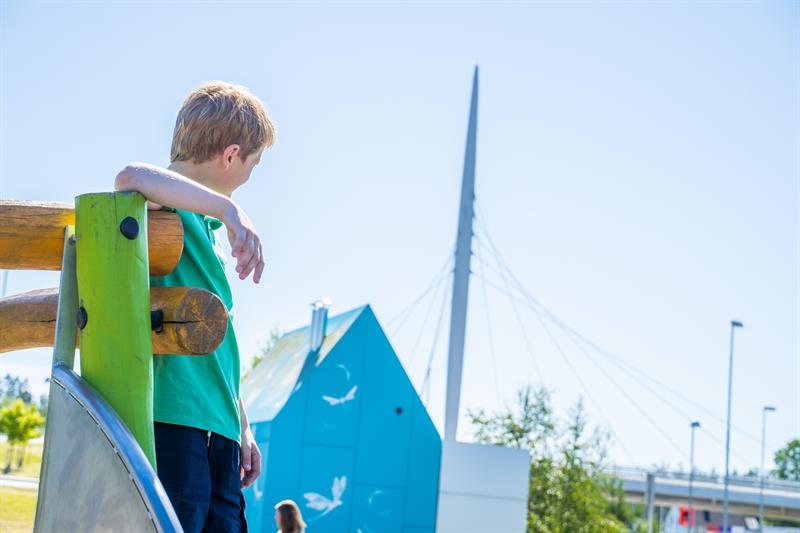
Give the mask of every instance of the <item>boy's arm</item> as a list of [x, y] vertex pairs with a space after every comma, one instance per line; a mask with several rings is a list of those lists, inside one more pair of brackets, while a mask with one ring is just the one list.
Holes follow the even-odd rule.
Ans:
[[253, 271], [253, 281], [258, 283], [264, 267], [262, 247], [259, 237], [245, 212], [231, 199], [174, 171], [144, 163], [133, 163], [126, 166], [115, 178], [115, 190], [120, 191], [139, 191], [151, 202], [183, 210], [209, 215], [222, 221], [227, 228], [233, 256], [237, 258], [237, 271], [241, 280], [246, 278]]
[[250, 427], [244, 404], [240, 395], [238, 399], [240, 415], [241, 439], [240, 457], [241, 485], [242, 489], [252, 484], [260, 474], [261, 470], [261, 455], [256, 443]]

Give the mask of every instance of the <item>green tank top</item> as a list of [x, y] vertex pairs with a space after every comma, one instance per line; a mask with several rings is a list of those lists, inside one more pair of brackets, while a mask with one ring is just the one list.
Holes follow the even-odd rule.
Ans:
[[150, 286], [187, 286], [204, 288], [217, 295], [228, 310], [228, 323], [225, 337], [216, 351], [206, 355], [154, 355], [154, 421], [187, 426], [213, 432], [240, 443], [239, 408], [238, 404], [240, 369], [239, 351], [232, 323], [232, 297], [230, 287], [224, 270], [226, 259], [214, 232], [224, 224], [210, 216], [169, 208], [180, 216], [184, 232], [184, 248], [178, 264], [174, 271], [165, 276], [150, 276]]

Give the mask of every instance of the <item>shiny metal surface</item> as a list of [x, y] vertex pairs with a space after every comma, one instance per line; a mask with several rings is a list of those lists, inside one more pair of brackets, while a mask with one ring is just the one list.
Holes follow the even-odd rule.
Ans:
[[66, 531], [83, 532], [143, 531], [173, 532], [182, 530], [161, 484], [140, 448], [128, 430], [104, 400], [73, 371], [61, 365], [55, 365], [52, 373], [49, 413], [39, 499], [34, 530], [44, 532]]

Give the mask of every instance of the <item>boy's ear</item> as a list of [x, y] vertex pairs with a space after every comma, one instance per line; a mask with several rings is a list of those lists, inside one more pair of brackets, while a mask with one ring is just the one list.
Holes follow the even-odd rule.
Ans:
[[227, 146], [223, 152], [223, 163], [227, 171], [232, 163], [234, 157], [238, 157], [238, 154], [240, 150], [240, 146], [237, 144], [232, 144]]

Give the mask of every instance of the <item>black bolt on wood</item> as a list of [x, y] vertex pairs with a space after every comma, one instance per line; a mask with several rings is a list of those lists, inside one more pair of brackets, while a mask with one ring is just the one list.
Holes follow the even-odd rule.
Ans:
[[134, 240], [138, 236], [139, 230], [139, 225], [136, 219], [132, 217], [127, 217], [123, 219], [120, 225], [120, 231], [126, 238], [130, 240]]
[[401, 407], [397, 407], [395, 408], [395, 412], [398, 416], [402, 415], [403, 411], [403, 408]]
[[77, 324], [79, 329], [83, 330], [88, 322], [88, 315], [84, 307], [82, 305], [77, 312]]
[[150, 315], [151, 321], [151, 328], [153, 332], [159, 333], [163, 332], [164, 316], [163, 310], [159, 309], [160, 310], [151, 311]]

